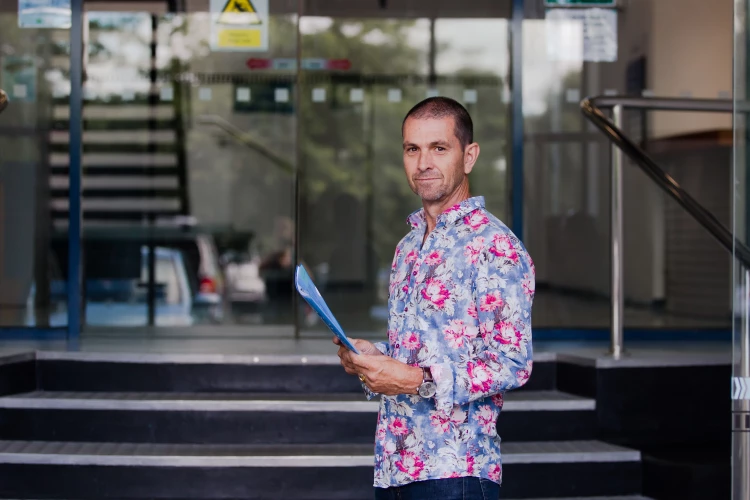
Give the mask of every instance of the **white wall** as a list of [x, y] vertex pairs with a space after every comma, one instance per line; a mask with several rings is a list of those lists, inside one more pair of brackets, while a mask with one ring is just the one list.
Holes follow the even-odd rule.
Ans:
[[[693, 97], [717, 98], [722, 91], [728, 98], [732, 92], [733, 44], [733, 2], [729, 0], [651, 0], [652, 17], [648, 58], [648, 75], [649, 86], [657, 96], [677, 97], [688, 91]], [[731, 114], [681, 113], [653, 113], [651, 120], [651, 127], [656, 137], [721, 128], [731, 129]]]

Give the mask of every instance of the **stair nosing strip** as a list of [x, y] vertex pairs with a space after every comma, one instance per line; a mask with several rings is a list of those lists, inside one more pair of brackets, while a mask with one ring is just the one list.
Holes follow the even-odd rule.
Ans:
[[[53, 465], [137, 466], [160, 467], [372, 467], [374, 463], [374, 455], [281, 455], [231, 456], [137, 455], [52, 454], [48, 453], [2, 453], [0, 455], [0, 463], [10, 464]], [[503, 465], [546, 463], [593, 463], [636, 462], [641, 460], [640, 452], [629, 450], [599, 452], [531, 453], [502, 454]]]
[[108, 466], [183, 467], [335, 467], [374, 467], [374, 455], [346, 455], [332, 456], [315, 455], [303, 456], [264, 456], [260, 455], [248, 457], [234, 456], [189, 456], [167, 455], [154, 456], [142, 455], [82, 455], [48, 454], [0, 453], [0, 463], [11, 464], [42, 465]]
[[[96, 398], [96, 393], [82, 393], [92, 397], [46, 397], [42, 395], [36, 397], [25, 394], [0, 397], [0, 409], [77, 410], [146, 411], [164, 411], [245, 412], [249, 411], [262, 412], [331, 412], [376, 413], [380, 405], [379, 401], [362, 400], [309, 400], [275, 399], [271, 398], [238, 400], [232, 399], [192, 399], [148, 399], [149, 395], [137, 399], [123, 398]], [[596, 401], [592, 399], [559, 399], [545, 400], [540, 398], [532, 400], [505, 400], [502, 412], [537, 411], [591, 411], [596, 409]]]

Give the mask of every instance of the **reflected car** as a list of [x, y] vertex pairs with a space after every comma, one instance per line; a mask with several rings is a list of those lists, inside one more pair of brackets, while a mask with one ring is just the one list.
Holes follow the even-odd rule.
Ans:
[[[143, 326], [147, 325], [148, 303], [148, 248], [144, 246], [141, 250], [141, 276], [139, 280], [131, 279], [91, 279], [86, 281], [86, 291], [85, 324], [92, 326]], [[189, 326], [200, 322], [193, 312], [194, 300], [184, 259], [180, 251], [161, 247], [155, 247], [155, 326]], [[67, 309], [63, 307], [56, 310], [50, 317], [50, 326], [67, 325]], [[65, 291], [65, 281], [51, 282], [51, 290]], [[32, 311], [34, 300], [34, 285], [28, 303]], [[33, 326], [33, 314], [27, 314], [27, 326]]]

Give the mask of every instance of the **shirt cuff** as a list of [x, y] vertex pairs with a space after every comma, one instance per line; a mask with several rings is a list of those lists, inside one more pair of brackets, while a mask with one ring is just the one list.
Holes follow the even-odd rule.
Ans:
[[446, 363], [437, 363], [429, 366], [430, 372], [436, 385], [436, 392], [435, 396], [436, 406], [436, 410], [450, 416], [452, 413], [454, 405], [454, 373], [450, 364]]
[[361, 384], [363, 390], [365, 393], [367, 400], [371, 400], [379, 396], [379, 394], [374, 392], [369, 389], [365, 383]]

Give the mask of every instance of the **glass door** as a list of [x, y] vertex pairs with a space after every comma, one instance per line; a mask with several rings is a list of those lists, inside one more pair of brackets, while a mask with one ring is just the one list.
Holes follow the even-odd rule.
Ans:
[[734, 307], [732, 387], [732, 434], [733, 438], [732, 465], [733, 500], [750, 500], [750, 263], [746, 257], [750, 234], [750, 161], [748, 153], [748, 129], [750, 122], [748, 99], [750, 95], [750, 33], [747, 28], [750, 14], [750, 3], [746, 0], [735, 0], [734, 91], [734, 186], [734, 213], [735, 255], [733, 266], [735, 296]]
[[[300, 261], [307, 265], [344, 329], [356, 336], [384, 338], [387, 321], [388, 278], [395, 247], [408, 230], [406, 217], [421, 206], [419, 198], [410, 190], [403, 171], [401, 124], [410, 108], [426, 97], [440, 95], [461, 101], [473, 118], [475, 139], [481, 145], [481, 155], [471, 178], [472, 195], [484, 195], [489, 210], [509, 225], [510, 184], [510, 95], [509, 4], [481, 2], [482, 6], [458, 5], [452, 2], [382, 2], [354, 1], [312, 3], [300, 19], [301, 60], [300, 87], [300, 148], [299, 207]], [[325, 326], [303, 310], [301, 328], [306, 336], [329, 336]]]
[[[133, 3], [123, 12], [123, 4], [91, 3], [86, 7], [83, 163], [83, 205], [84, 335], [91, 340], [123, 335], [129, 339], [148, 338], [156, 327], [165, 336], [219, 340], [252, 334], [293, 335], [292, 281], [295, 238], [295, 178], [297, 139], [296, 66], [274, 63], [297, 60], [297, 13], [285, 10], [286, 1], [253, 1], [263, 36], [254, 36], [255, 20], [234, 9], [215, 9], [214, 2], [177, 3], [191, 9], [172, 13], [166, 9], [175, 2]], [[262, 74], [250, 71], [254, 59], [271, 63]]]

